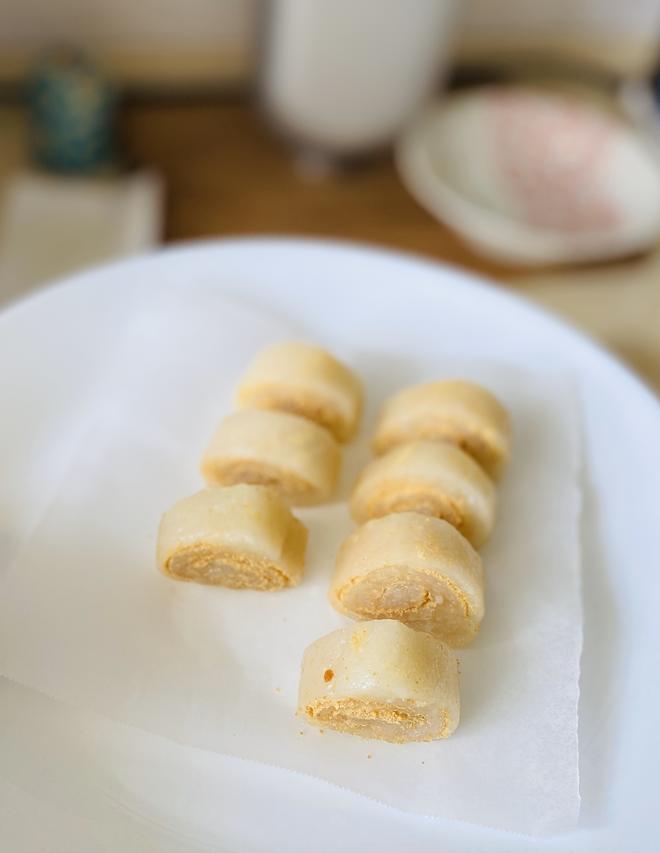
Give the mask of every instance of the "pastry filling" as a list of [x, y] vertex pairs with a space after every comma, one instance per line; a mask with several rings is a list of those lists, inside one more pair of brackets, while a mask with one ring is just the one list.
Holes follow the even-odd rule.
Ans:
[[403, 485], [395, 484], [388, 484], [387, 490], [388, 494], [380, 494], [367, 503], [364, 514], [365, 519], [382, 517], [393, 513], [408, 512], [415, 512], [445, 520], [463, 533], [464, 521], [464, 513], [457, 503], [445, 495], [425, 490], [407, 488]]
[[285, 412], [303, 417], [326, 428], [339, 440], [347, 439], [347, 427], [338, 408], [328, 401], [322, 399], [317, 395], [308, 392], [298, 391], [288, 394], [284, 388], [279, 392], [271, 389], [267, 391], [251, 391], [243, 396], [247, 401], [256, 407]]
[[258, 557], [229, 550], [214, 549], [208, 546], [192, 546], [178, 551], [167, 560], [165, 571], [172, 576], [183, 580], [238, 589], [274, 590], [289, 586], [290, 580], [282, 570], [271, 562]]
[[445, 576], [408, 567], [386, 566], [348, 582], [336, 593], [341, 605], [345, 611], [361, 619], [396, 619], [413, 628], [436, 635], [452, 645], [464, 645], [473, 638], [478, 626], [475, 622], [469, 600], [457, 584]]
[[241, 483], [253, 485], [263, 485], [273, 487], [283, 496], [291, 500], [302, 501], [313, 497], [314, 489], [311, 483], [289, 472], [285, 472], [274, 466], [257, 461], [240, 459], [224, 462], [219, 462], [205, 466], [204, 475], [209, 482], [227, 486]]
[[497, 473], [500, 463], [500, 455], [494, 446], [498, 444], [496, 436], [474, 429], [470, 429], [463, 424], [455, 424], [446, 420], [438, 421], [430, 420], [416, 424], [406, 424], [404, 428], [395, 432], [381, 442], [383, 448], [387, 450], [404, 442], [410, 441], [412, 436], [416, 439], [432, 441], [443, 441], [453, 444], [463, 450], [480, 464], [491, 477]]
[[440, 715], [439, 725], [434, 725], [432, 720], [414, 702], [385, 703], [367, 699], [355, 698], [332, 698], [326, 697], [307, 705], [304, 710], [307, 717], [317, 725], [323, 725], [336, 730], [368, 738], [375, 738], [393, 742], [401, 742], [413, 740], [428, 740], [442, 736], [447, 727], [447, 714], [443, 711]]

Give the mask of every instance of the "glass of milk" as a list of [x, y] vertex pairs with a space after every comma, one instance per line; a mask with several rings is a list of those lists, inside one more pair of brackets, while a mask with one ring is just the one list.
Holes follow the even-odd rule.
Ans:
[[285, 0], [270, 0], [261, 74], [261, 92], [267, 111], [278, 127], [302, 149], [343, 159], [361, 155], [387, 144], [435, 87], [447, 63], [455, 16], [455, 0]]

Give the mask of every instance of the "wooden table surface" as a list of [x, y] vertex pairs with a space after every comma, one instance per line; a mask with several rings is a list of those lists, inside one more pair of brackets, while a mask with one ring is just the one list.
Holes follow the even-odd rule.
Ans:
[[165, 177], [167, 190], [166, 241], [254, 233], [311, 235], [356, 240], [414, 252], [471, 268], [492, 278], [511, 279], [520, 274], [479, 258], [416, 203], [400, 183], [390, 154], [360, 165], [321, 177], [296, 159], [291, 149], [272, 132], [262, 114], [238, 101], [203, 103], [133, 103], [123, 111], [123, 135], [126, 148], [138, 164], [156, 167]]

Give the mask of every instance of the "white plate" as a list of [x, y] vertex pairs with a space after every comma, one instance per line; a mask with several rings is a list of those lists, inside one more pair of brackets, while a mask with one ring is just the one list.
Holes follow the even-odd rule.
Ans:
[[70, 422], [72, 413], [138, 283], [157, 289], [162, 278], [211, 279], [227, 292], [285, 316], [336, 344], [404, 354], [432, 341], [442, 355], [513, 360], [532, 367], [550, 364], [573, 372], [579, 384], [585, 427], [586, 485], [584, 523], [584, 580], [585, 636], [580, 714], [582, 814], [578, 830], [567, 836], [538, 840], [405, 815], [329, 785], [261, 766], [191, 750], [63, 707], [5, 681], [0, 702], [5, 717], [0, 733], [0, 838], [10, 850], [58, 850], [121, 849], [125, 851], [217, 849], [358, 850], [493, 850], [645, 851], [658, 848], [656, 773], [660, 760], [657, 650], [660, 645], [660, 586], [655, 566], [660, 548], [660, 410], [654, 397], [618, 363], [571, 329], [520, 301], [452, 269], [389, 253], [318, 242], [243, 240], [178, 249], [84, 274], [21, 303], [0, 316], [0, 383], [2, 406], [0, 429], [0, 546], [6, 562], [38, 512], [38, 498], [56, 473], [29, 466], [41, 434]]

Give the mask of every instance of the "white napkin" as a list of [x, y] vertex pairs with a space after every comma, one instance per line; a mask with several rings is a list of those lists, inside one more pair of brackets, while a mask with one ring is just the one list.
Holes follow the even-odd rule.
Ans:
[[[0, 587], [0, 673], [52, 696], [194, 746], [311, 774], [405, 810], [528, 833], [547, 833], [572, 827], [578, 815], [577, 738], [578, 673], [581, 638], [578, 543], [577, 434], [574, 401], [566, 380], [503, 368], [466, 366], [459, 372], [486, 379], [514, 414], [514, 458], [501, 486], [497, 529], [483, 553], [487, 577], [487, 617], [475, 647], [461, 652], [462, 723], [451, 740], [424, 744], [392, 745], [315, 730], [294, 716], [300, 658], [307, 643], [348, 622], [327, 604], [326, 593], [336, 549], [351, 525], [343, 502], [299, 513], [311, 531], [306, 575], [300, 588], [273, 593], [215, 589], [167, 580], [155, 568], [155, 536], [160, 514], [179, 498], [201, 488], [197, 462], [216, 421], [230, 406], [230, 390], [253, 351], [272, 340], [292, 334], [284, 325], [213, 294], [211, 287], [168, 288], [160, 299], [138, 302], [127, 327], [118, 335], [114, 377], [89, 409], [89, 424], [53, 502]], [[365, 437], [346, 454], [343, 492], [367, 454]], [[457, 374], [457, 365], [426, 363], [419, 356], [418, 379]], [[373, 406], [389, 389], [366, 371], [362, 374]]]
[[0, 222], [0, 299], [4, 301], [23, 295], [31, 288], [97, 264], [146, 251], [158, 243], [160, 238], [164, 188], [161, 180], [156, 173], [145, 171], [109, 178], [63, 177], [34, 172], [18, 173], [9, 183], [2, 199]]

